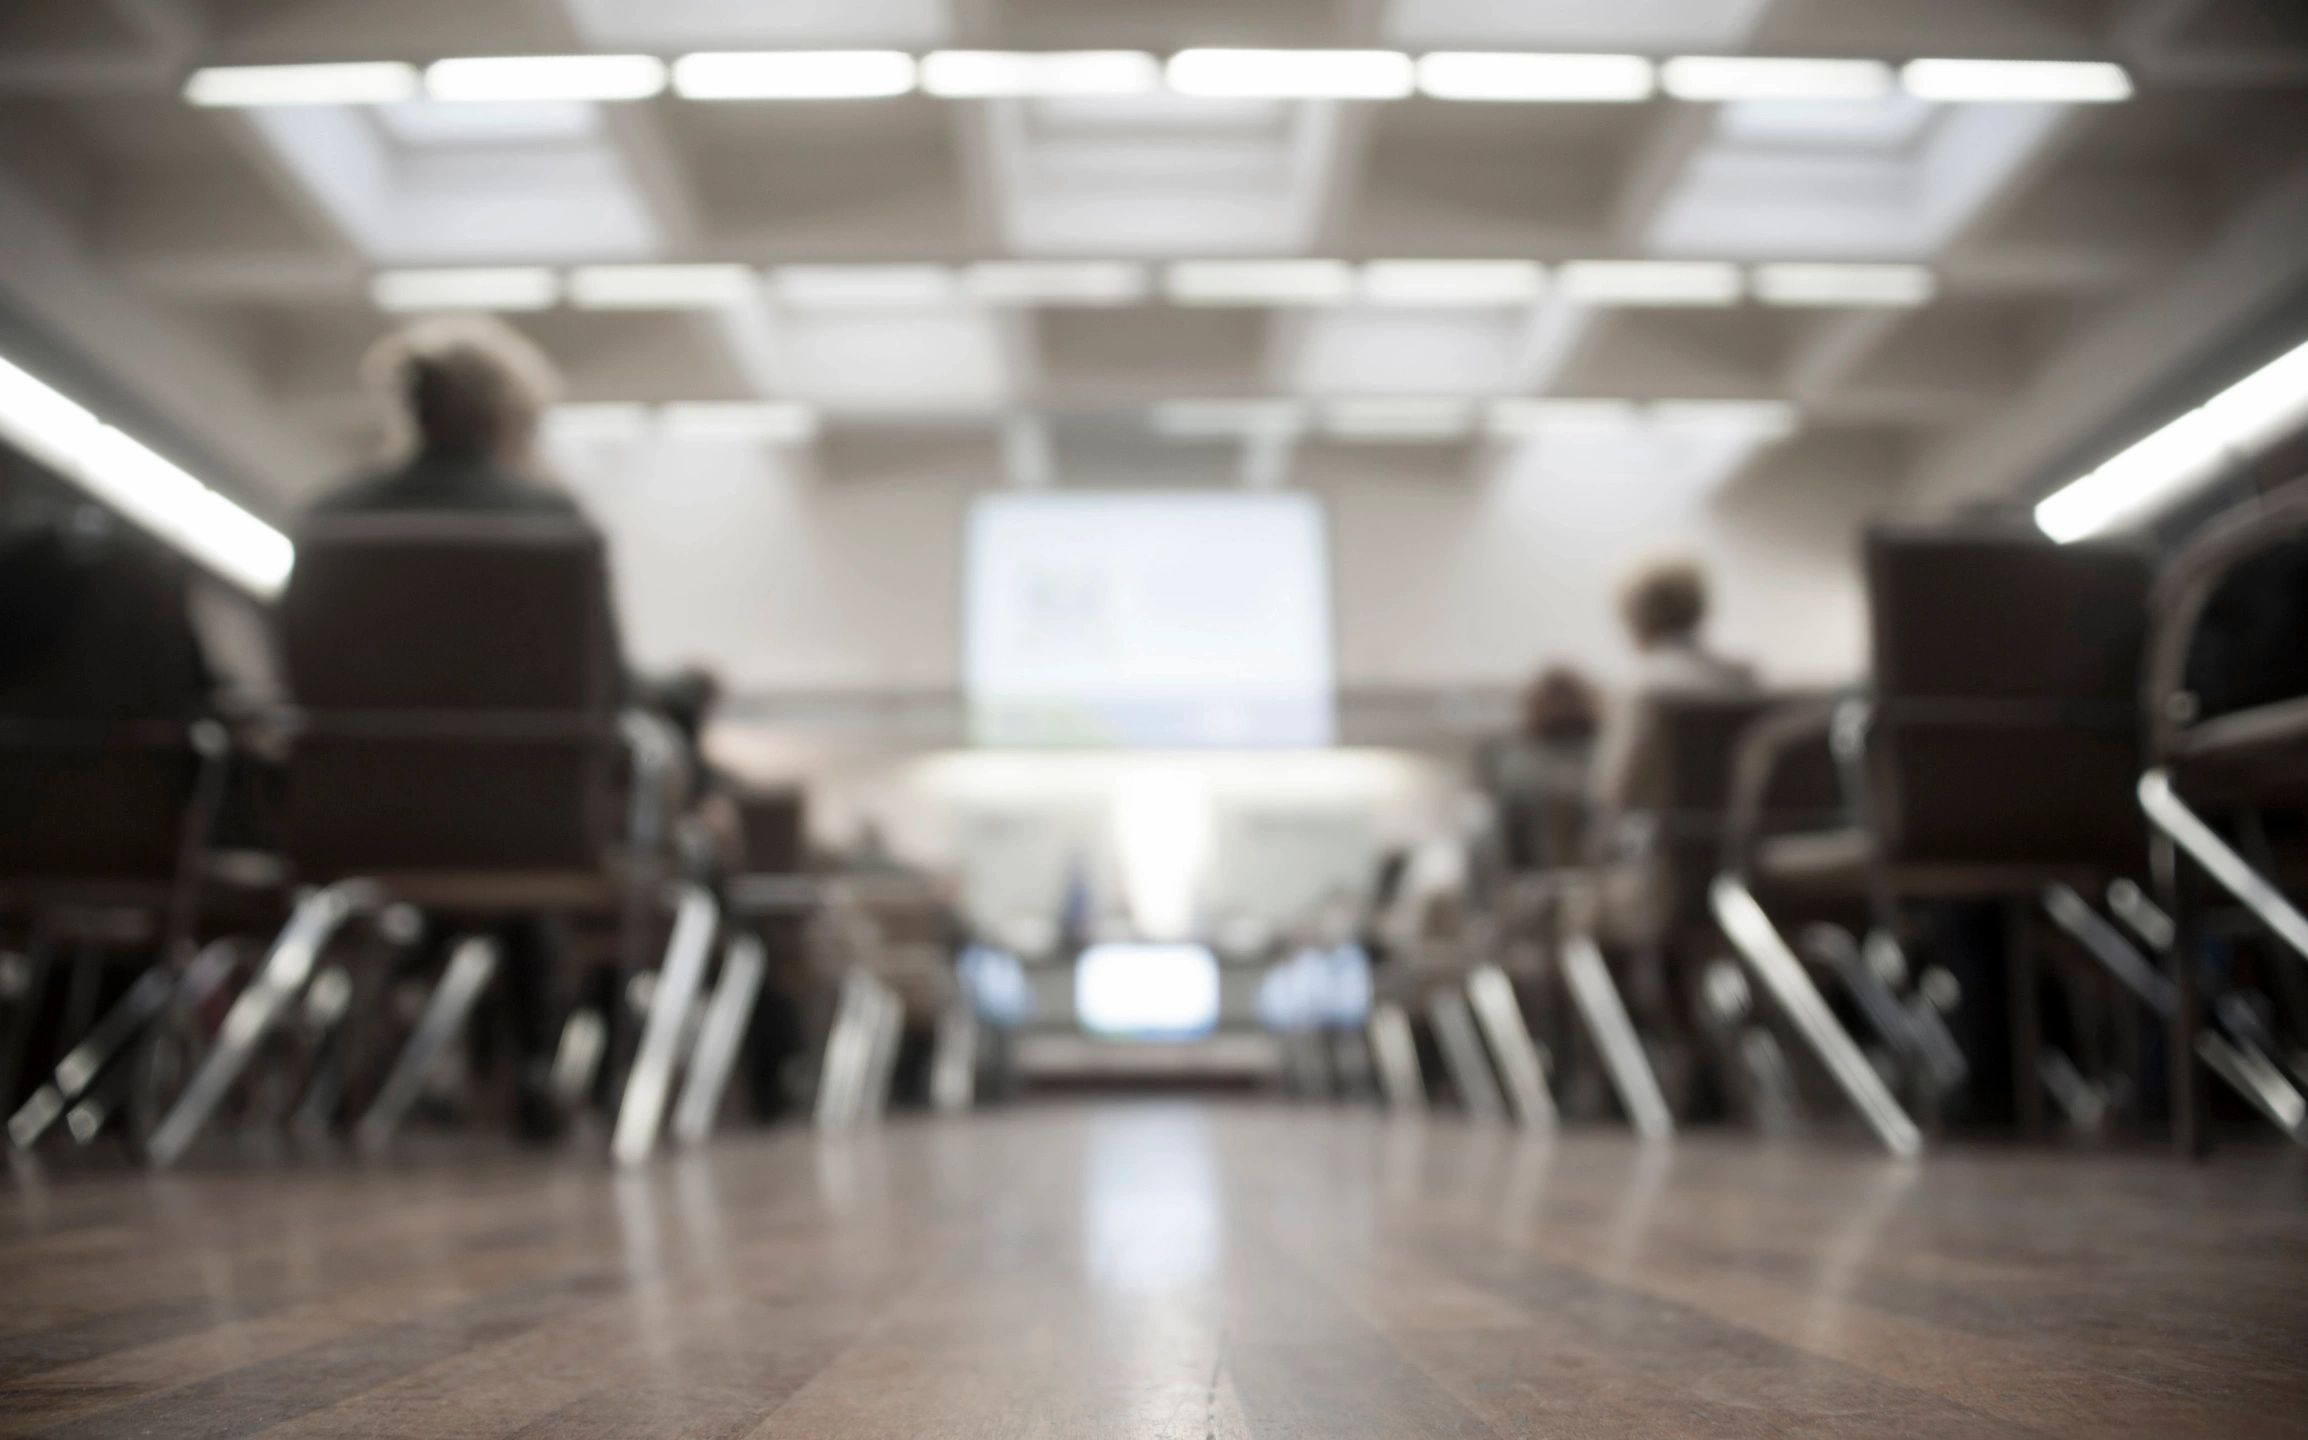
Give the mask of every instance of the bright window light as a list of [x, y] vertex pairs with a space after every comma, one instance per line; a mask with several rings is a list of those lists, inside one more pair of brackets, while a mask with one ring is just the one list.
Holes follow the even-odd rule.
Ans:
[[1612, 399], [1562, 399], [1510, 398], [1492, 402], [1485, 411], [1485, 428], [1497, 436], [1580, 435], [1630, 432], [1640, 424], [1640, 411], [1633, 401]]
[[1151, 1040], [1186, 1040], [1205, 1035], [1215, 1028], [1220, 1016], [1220, 975], [1216, 955], [1200, 944], [1102, 943], [1085, 948], [1075, 967], [1075, 1015], [1084, 1029], [1097, 1036]]
[[2135, 90], [2124, 67], [2107, 62], [2075, 62], [1951, 59], [1924, 59], [1911, 62], [1901, 72], [1907, 92], [1921, 99], [1949, 103], [1983, 102], [2112, 103], [2130, 99]]
[[2304, 344], [2145, 438], [2039, 503], [2034, 512], [2039, 529], [2061, 544], [2082, 539], [2149, 517], [2216, 476], [2231, 459], [2253, 454], [2308, 420], [2308, 344]]
[[1784, 306], [1841, 306], [1912, 307], [1926, 304], [1936, 295], [1936, 275], [1926, 266], [1899, 264], [1780, 263], [1757, 266], [1753, 274], [1754, 293], [1763, 303]]
[[1147, 298], [1152, 288], [1148, 268], [1138, 263], [1097, 261], [1075, 262], [1052, 261], [1048, 262], [988, 262], [971, 266], [964, 279], [970, 297], [993, 304], [1089, 306], [1134, 304]]
[[1328, 438], [1351, 441], [1411, 441], [1456, 439], [1472, 429], [1475, 408], [1471, 402], [1449, 399], [1407, 398], [1334, 401], [1322, 410], [1322, 431]]
[[1532, 302], [1545, 291], [1545, 271], [1537, 263], [1521, 261], [1434, 261], [1390, 260], [1366, 263], [1361, 272], [1360, 297], [1379, 304], [1420, 306], [1511, 305]]
[[433, 99], [459, 102], [578, 101], [616, 101], [649, 98], [665, 89], [665, 64], [651, 55], [590, 55], [452, 58], [434, 62], [425, 72], [426, 91]]
[[1173, 55], [1166, 70], [1170, 88], [1185, 95], [1219, 97], [1393, 99], [1411, 94], [1415, 71], [1410, 57], [1399, 52], [1365, 50], [1191, 49]]
[[778, 402], [692, 402], [667, 405], [662, 414], [662, 431], [668, 439], [687, 441], [737, 441], [794, 444], [806, 443], [817, 434], [817, 415], [806, 406]]
[[540, 267], [490, 267], [478, 268], [382, 271], [372, 279], [372, 301], [382, 310], [398, 313], [477, 310], [488, 311], [534, 311], [552, 307], [559, 298], [559, 280], [553, 271]]
[[1355, 274], [1345, 262], [1329, 260], [1261, 260], [1257, 261], [1183, 261], [1170, 265], [1165, 276], [1166, 293], [1177, 303], [1192, 305], [1316, 305], [1337, 303], [1352, 297]]
[[414, 66], [399, 62], [357, 62], [317, 64], [213, 67], [195, 70], [186, 81], [184, 95], [191, 104], [207, 107], [249, 107], [293, 105], [350, 105], [383, 104], [407, 100], [418, 94], [419, 76]]
[[938, 51], [921, 60], [921, 87], [927, 94], [950, 98], [1037, 96], [1129, 95], [1157, 91], [1162, 83], [1162, 66], [1152, 54], [1135, 51], [1034, 52]]
[[1638, 306], [1727, 306], [1737, 303], [1744, 289], [1740, 269], [1730, 263], [1695, 261], [1584, 261], [1568, 263], [1558, 270], [1557, 287], [1562, 297], [1578, 303]]
[[955, 295], [955, 276], [947, 268], [930, 265], [788, 265], [773, 271], [771, 280], [780, 301], [806, 307], [913, 308], [934, 307], [950, 303]]
[[682, 57], [673, 66], [673, 84], [677, 94], [692, 100], [746, 100], [879, 98], [906, 94], [916, 86], [917, 64], [912, 56], [897, 51], [845, 50], [698, 53]]
[[742, 304], [758, 295], [758, 278], [749, 267], [733, 264], [657, 265], [639, 264], [578, 267], [569, 274], [568, 287], [571, 304], [587, 309], [677, 309], [718, 308]]
[[1157, 434], [1174, 439], [1232, 439], [1256, 437], [1288, 437], [1300, 433], [1306, 424], [1303, 405], [1290, 400], [1173, 400], [1155, 405], [1149, 415], [1149, 427]]
[[94, 414], [8, 361], [0, 358], [0, 435], [172, 546], [260, 597], [278, 593], [293, 566], [294, 548], [285, 535], [125, 433], [100, 421]]
[[1605, 54], [1573, 55], [1466, 52], [1438, 52], [1421, 57], [1416, 66], [1420, 92], [1434, 98], [1465, 101], [1548, 102], [1637, 102], [1651, 99], [1657, 86], [1654, 63], [1640, 56]]
[[1890, 66], [1873, 60], [1846, 60], [1687, 56], [1667, 60], [1661, 70], [1661, 86], [1674, 98], [1690, 101], [1789, 100], [1850, 101], [1882, 98], [1893, 91], [1894, 77]]

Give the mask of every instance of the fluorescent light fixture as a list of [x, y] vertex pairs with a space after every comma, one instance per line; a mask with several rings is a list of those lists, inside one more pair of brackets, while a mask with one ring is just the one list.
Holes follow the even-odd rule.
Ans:
[[1801, 417], [1794, 405], [1778, 401], [1743, 401], [1679, 400], [1653, 402], [1647, 411], [1652, 425], [1659, 430], [1709, 434], [1735, 434], [1763, 441], [1783, 439], [1795, 434]]
[[2039, 503], [2034, 512], [2039, 529], [2061, 544], [2081, 539], [2148, 517], [2218, 475], [2232, 459], [2252, 455], [2308, 420], [2308, 344], [2304, 344], [2145, 438]]
[[921, 61], [920, 85], [927, 94], [948, 98], [1084, 96], [1142, 94], [1160, 89], [1162, 82], [1162, 64], [1151, 54], [1138, 51], [1020, 52], [956, 50], [932, 52]]
[[1164, 287], [1172, 300], [1187, 305], [1316, 305], [1337, 303], [1351, 297], [1354, 286], [1354, 271], [1344, 262], [1332, 260], [1248, 260], [1240, 261], [1180, 261], [1167, 267]]
[[1161, 402], [1152, 408], [1148, 424], [1156, 434], [1177, 439], [1285, 438], [1299, 434], [1306, 427], [1305, 407], [1297, 401], [1264, 399], [1211, 399]]
[[1433, 98], [1464, 101], [1545, 102], [1637, 102], [1651, 99], [1657, 87], [1654, 63], [1640, 56], [1609, 54], [1540, 54], [1473, 52], [1439, 52], [1423, 56], [1416, 65], [1419, 91]]
[[1449, 440], [1464, 436], [1472, 427], [1475, 412], [1473, 402], [1443, 398], [1336, 400], [1322, 407], [1322, 431], [1328, 438], [1351, 441], [1406, 441]]
[[1795, 100], [1846, 101], [1879, 99], [1891, 93], [1895, 74], [1889, 65], [1874, 60], [1796, 59], [1727, 56], [1684, 56], [1668, 60], [1661, 68], [1661, 84], [1668, 95], [1688, 101]]
[[709, 52], [683, 56], [673, 66], [673, 86], [682, 97], [695, 100], [835, 99], [888, 97], [906, 94], [916, 86], [917, 62], [904, 52], [875, 50], [829, 51]]
[[191, 104], [206, 107], [250, 107], [296, 105], [357, 105], [390, 103], [412, 99], [419, 91], [419, 74], [413, 65], [388, 61], [340, 63], [214, 67], [195, 70], [187, 79], [183, 94]]
[[798, 307], [925, 308], [949, 304], [955, 296], [955, 276], [944, 267], [929, 265], [788, 265], [771, 272], [778, 299]]
[[652, 97], [665, 89], [665, 64], [652, 55], [590, 54], [586, 55], [452, 58], [434, 62], [425, 72], [426, 92], [436, 100], [468, 102], [564, 101], [621, 101]]
[[637, 264], [584, 266], [574, 269], [567, 278], [570, 303], [585, 309], [683, 309], [718, 308], [742, 304], [758, 295], [758, 278], [749, 267], [733, 264]]
[[1645, 261], [1585, 261], [1568, 263], [1558, 270], [1557, 289], [1564, 298], [1579, 303], [1639, 306], [1729, 306], [1740, 300], [1744, 281], [1737, 265], [1707, 261]]
[[987, 262], [971, 266], [965, 276], [966, 291], [973, 299], [996, 304], [1091, 306], [1134, 304], [1148, 298], [1152, 287], [1150, 273], [1143, 264], [1117, 261], [1029, 261], [1021, 262]]
[[1386, 260], [1369, 262], [1361, 270], [1360, 297], [1378, 304], [1420, 306], [1513, 305], [1534, 301], [1545, 291], [1545, 271], [1539, 264], [1523, 261], [1446, 260], [1436, 261]]
[[0, 358], [0, 435], [175, 548], [261, 597], [278, 593], [294, 563], [294, 547], [285, 535], [146, 446], [13, 364]]
[[1901, 74], [1907, 92], [1921, 99], [1947, 103], [2111, 103], [2130, 99], [2134, 92], [2129, 73], [2120, 65], [2104, 62], [2077, 62], [1957, 59], [1919, 59], [1906, 65]]
[[1171, 57], [1166, 72], [1170, 87], [1181, 94], [1204, 97], [1393, 99], [1412, 93], [1415, 71], [1410, 57], [1397, 51], [1364, 50], [1187, 49]]
[[1510, 398], [1494, 401], [1486, 408], [1485, 423], [1490, 434], [1506, 437], [1541, 435], [1584, 435], [1631, 432], [1640, 424], [1640, 412], [1634, 402], [1620, 399], [1562, 399]]
[[646, 405], [633, 402], [558, 403], [547, 412], [544, 424], [552, 440], [579, 443], [633, 442], [646, 438], [650, 429], [650, 411]]
[[1936, 275], [1928, 267], [1906, 264], [1781, 263], [1756, 266], [1752, 276], [1754, 293], [1763, 303], [1782, 306], [1835, 306], [1912, 307], [1927, 304], [1937, 292]]
[[807, 443], [817, 433], [817, 415], [805, 405], [776, 402], [691, 402], [666, 405], [662, 417], [663, 432], [668, 439], [687, 441], [740, 441], [791, 444]]
[[398, 313], [463, 310], [532, 311], [550, 308], [559, 298], [559, 280], [553, 271], [540, 267], [492, 267], [385, 271], [374, 276], [370, 285], [373, 302], [382, 310]]

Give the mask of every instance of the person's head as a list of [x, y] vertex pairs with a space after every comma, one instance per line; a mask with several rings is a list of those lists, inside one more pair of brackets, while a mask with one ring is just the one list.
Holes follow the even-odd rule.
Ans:
[[675, 672], [657, 686], [657, 704], [666, 717], [679, 731], [692, 753], [699, 749], [705, 727], [720, 698], [721, 688], [717, 677], [709, 668], [694, 664]]
[[1706, 578], [1698, 562], [1685, 556], [1653, 560], [1638, 568], [1625, 583], [1621, 595], [1621, 615], [1638, 650], [1694, 641], [1706, 618], [1709, 599]]
[[516, 467], [528, 459], [541, 414], [559, 388], [553, 366], [535, 346], [503, 324], [484, 316], [438, 318], [411, 324], [379, 344], [368, 361], [372, 382], [382, 391], [405, 448], [422, 455], [481, 458]]
[[1543, 741], [1564, 741], [1590, 738], [1599, 727], [1599, 705], [1595, 689], [1578, 671], [1557, 664], [1544, 669], [1525, 691], [1522, 700], [1522, 729], [1526, 738]]

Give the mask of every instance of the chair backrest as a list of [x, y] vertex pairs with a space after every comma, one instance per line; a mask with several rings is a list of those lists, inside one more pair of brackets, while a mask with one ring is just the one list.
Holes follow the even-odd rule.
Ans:
[[301, 721], [292, 760], [288, 851], [308, 878], [355, 873], [586, 870], [599, 865], [617, 828], [615, 708], [620, 690], [603, 542], [583, 521], [556, 516], [442, 513], [388, 513], [321, 518], [306, 529], [279, 616], [288, 681]]
[[1936, 862], [2136, 865], [2143, 846], [2132, 791], [2141, 766], [2137, 702], [2152, 567], [2144, 549], [2101, 541], [2060, 546], [2032, 532], [1880, 529], [1869, 535], [1865, 550], [1877, 701], [1873, 755], [1878, 824], [1893, 860]]
[[806, 811], [803, 793], [796, 788], [750, 789], [740, 794], [737, 799], [747, 872], [757, 874], [798, 874], [803, 868], [806, 840]]
[[[1781, 694], [1709, 695], [1665, 692], [1642, 698], [1635, 720], [1635, 782], [1628, 809], [1653, 816], [1658, 827], [1657, 852], [1668, 868], [1672, 898], [1682, 914], [1705, 914], [1705, 887], [1721, 867], [1735, 761], [1742, 738], [1757, 721], [1802, 697]], [[1836, 824], [1840, 801], [1832, 770], [1823, 752], [1815, 757], [1808, 752], [1776, 774], [1764, 801], [1763, 833]]]

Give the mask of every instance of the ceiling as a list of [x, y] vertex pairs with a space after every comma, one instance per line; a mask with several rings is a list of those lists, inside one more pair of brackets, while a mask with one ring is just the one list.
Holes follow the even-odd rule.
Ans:
[[[793, 401], [807, 423], [770, 426], [830, 483], [948, 467], [1014, 483], [1299, 484], [1389, 443], [1418, 451], [1421, 473], [1477, 470], [1504, 444], [1597, 443], [1597, 418], [1629, 428], [1623, 443], [1752, 487], [1864, 453], [1921, 505], [2020, 489], [2121, 431], [2136, 406], [2308, 284], [2308, 11], [2289, 0], [1184, 0], [19, 0], [0, 12], [0, 307], [116, 388], [218, 485], [283, 516], [375, 443], [355, 377], [360, 354], [395, 322], [371, 297], [380, 271], [654, 261], [742, 265], [740, 299], [703, 309], [593, 310], [565, 303], [509, 316], [562, 362], [573, 402]], [[2125, 104], [1944, 104], [1899, 94], [1859, 102], [1541, 104], [1130, 96], [709, 102], [662, 95], [626, 102], [194, 108], [180, 94], [195, 66], [621, 51], [1178, 49], [1210, 45], [1859, 57], [2018, 57], [2120, 61], [2139, 91]], [[1538, 261], [1553, 286], [1483, 305], [1370, 299], [1371, 270], [1334, 272], [1320, 303], [1183, 303], [1171, 261], [1273, 259]], [[1562, 295], [1576, 262], [1669, 258], [1737, 262], [1741, 302], [1704, 308], [1579, 302]], [[1791, 261], [1894, 262], [1928, 269], [1929, 299], [1890, 306], [1762, 302], [1763, 267]], [[980, 298], [969, 265], [1012, 260], [1130, 262], [1081, 275], [1099, 303], [1023, 304]], [[808, 299], [809, 265], [956, 267], [850, 277], [880, 301]], [[1494, 411], [1500, 398], [1740, 403], [1716, 410]], [[572, 415], [570, 435], [613, 421], [624, 411]], [[1680, 424], [1706, 443], [1659, 445]], [[1175, 402], [1290, 401], [1280, 409]]]

